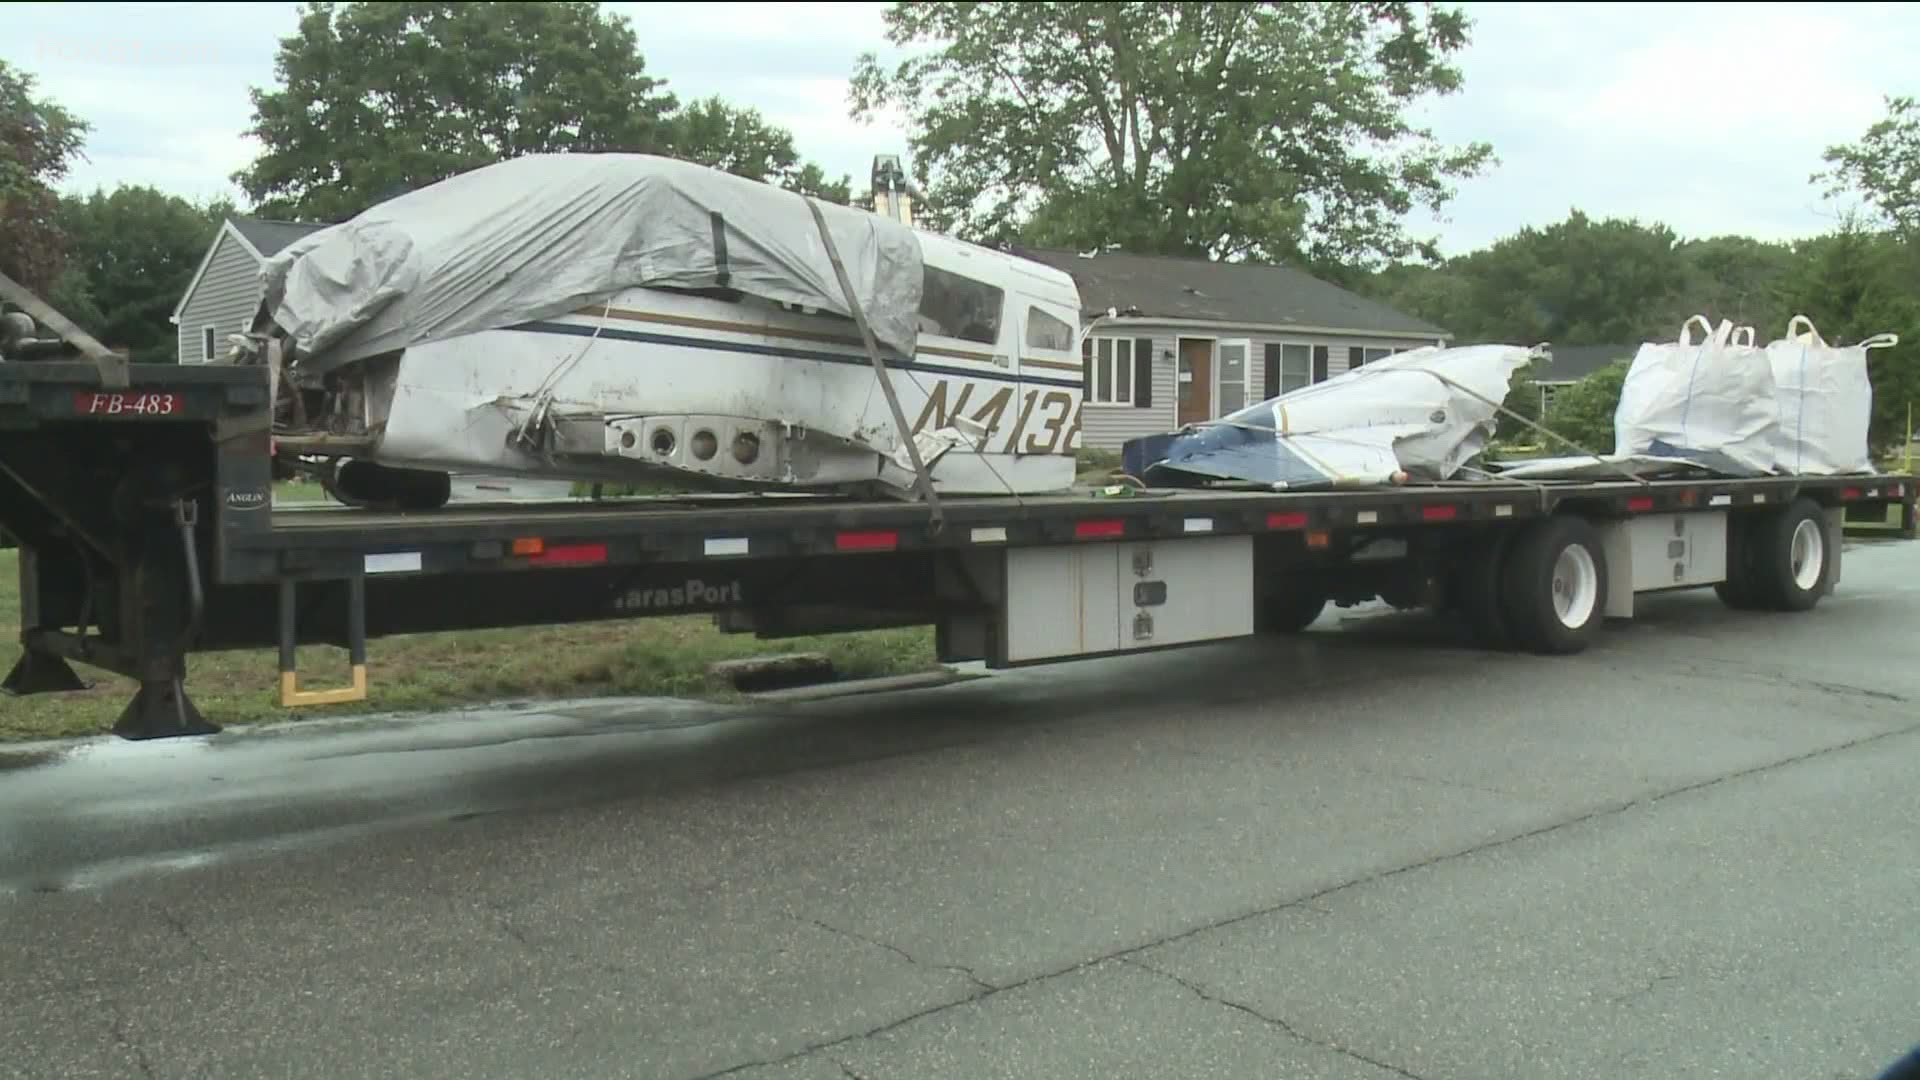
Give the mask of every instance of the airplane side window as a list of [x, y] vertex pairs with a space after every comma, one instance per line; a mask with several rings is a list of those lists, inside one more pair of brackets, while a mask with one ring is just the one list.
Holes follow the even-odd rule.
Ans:
[[923, 332], [991, 345], [998, 342], [1004, 297], [1003, 290], [928, 265], [924, 267], [923, 296], [920, 307], [920, 327]]
[[1072, 326], [1037, 307], [1030, 306], [1027, 318], [1026, 333], [1026, 345], [1030, 348], [1064, 351], [1070, 351], [1074, 347], [1075, 332]]

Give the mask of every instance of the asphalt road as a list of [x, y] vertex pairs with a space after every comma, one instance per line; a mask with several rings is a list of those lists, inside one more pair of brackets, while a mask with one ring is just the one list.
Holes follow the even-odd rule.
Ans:
[[0, 1075], [31, 1077], [736, 1077], [748, 1080], [1121, 1078], [1868, 1078], [1920, 1037], [1920, 544], [1852, 549], [1840, 594], [1805, 616], [1741, 615], [1698, 593], [1661, 598], [1583, 657], [1556, 660], [1468, 652], [1435, 624], [1390, 617], [1309, 636], [1022, 672], [918, 693], [746, 710], [620, 702], [389, 724], [300, 725], [189, 742], [0, 753]]

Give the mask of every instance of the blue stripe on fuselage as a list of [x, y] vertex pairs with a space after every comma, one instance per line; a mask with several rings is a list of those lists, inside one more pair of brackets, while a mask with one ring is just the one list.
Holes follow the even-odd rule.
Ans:
[[[507, 330], [584, 337], [597, 337], [725, 352], [733, 352], [870, 367], [872, 363], [865, 357], [796, 348], [737, 342], [589, 325], [536, 321], [503, 328]], [[1080, 389], [1081, 381], [1033, 375], [1015, 375], [912, 361], [888, 360], [887, 367], [964, 378]]]

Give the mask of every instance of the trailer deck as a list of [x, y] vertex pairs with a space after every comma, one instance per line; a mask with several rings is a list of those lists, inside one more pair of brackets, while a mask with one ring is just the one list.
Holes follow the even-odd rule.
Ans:
[[[1712, 584], [1735, 606], [1808, 606], [1838, 580], [1840, 522], [1900, 506], [1910, 535], [1916, 484], [1909, 476], [1473, 481], [1327, 491], [1145, 490], [1133, 486], [1027, 497], [945, 497], [937, 526], [925, 504], [784, 493], [455, 505], [419, 513], [274, 503], [267, 374], [261, 368], [128, 365], [120, 376], [92, 363], [0, 363], [0, 525], [20, 541], [24, 655], [4, 687], [19, 694], [79, 686], [73, 659], [131, 676], [142, 684], [116, 730], [134, 738], [218, 730], [194, 709], [183, 684], [187, 652], [278, 644], [288, 707], [364, 699], [371, 637], [431, 631], [712, 612], [723, 629], [766, 636], [933, 624], [942, 660], [984, 660], [998, 666], [1164, 648], [1305, 625], [1327, 603], [1384, 598], [1397, 605], [1458, 608], [1497, 646], [1574, 652], [1604, 615], [1630, 616], [1633, 594]], [[353, 685], [320, 692], [299, 689], [292, 659], [296, 645], [334, 643], [352, 654]], [[1789, 584], [1818, 521], [1818, 559], [1801, 585]], [[1573, 578], [1553, 564], [1554, 552], [1585, 552]]]

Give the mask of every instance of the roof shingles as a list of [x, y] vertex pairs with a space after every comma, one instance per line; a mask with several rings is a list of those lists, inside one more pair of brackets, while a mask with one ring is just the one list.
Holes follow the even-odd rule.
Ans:
[[324, 224], [292, 222], [267, 219], [235, 216], [231, 220], [236, 230], [264, 257], [270, 257], [304, 236], [328, 227]]
[[1197, 258], [1104, 252], [1089, 256], [1053, 249], [1017, 249], [1014, 254], [1050, 265], [1073, 276], [1088, 311], [1137, 311], [1139, 316], [1266, 326], [1297, 326], [1427, 338], [1447, 336], [1445, 329], [1287, 266], [1221, 262]]

